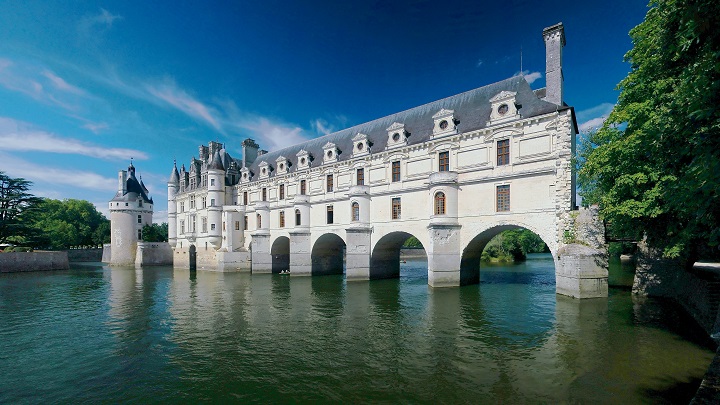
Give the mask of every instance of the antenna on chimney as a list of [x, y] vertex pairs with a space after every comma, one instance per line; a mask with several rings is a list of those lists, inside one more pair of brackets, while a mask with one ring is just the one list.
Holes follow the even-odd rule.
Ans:
[[523, 69], [522, 60], [523, 62], [522, 55], [522, 46], [520, 46], [520, 71], [521, 77], [523, 74]]

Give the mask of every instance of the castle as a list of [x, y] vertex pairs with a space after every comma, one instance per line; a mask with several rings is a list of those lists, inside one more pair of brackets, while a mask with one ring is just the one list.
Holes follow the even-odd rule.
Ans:
[[572, 162], [577, 125], [573, 108], [563, 102], [562, 48], [566, 44], [562, 23], [543, 29], [546, 51], [546, 87], [535, 91], [521, 75], [268, 153], [250, 138], [241, 143], [242, 155], [235, 159], [218, 141], [203, 145], [187, 166], [174, 164], [168, 184], [168, 227], [173, 266], [223, 271], [249, 270], [255, 273], [286, 273], [304, 275], [343, 273], [348, 280], [366, 280], [399, 276], [401, 247], [411, 235], [419, 239], [428, 257], [428, 285], [439, 288], [478, 282], [481, 251], [491, 238], [504, 230], [519, 228], [531, 229], [545, 241], [556, 260], [556, 286], [558, 293], [578, 297], [607, 296], [607, 271], [594, 265], [578, 266], [578, 260], [592, 261], [586, 257], [563, 256], [569, 243], [564, 236], [572, 232], [575, 204], [575, 180]]

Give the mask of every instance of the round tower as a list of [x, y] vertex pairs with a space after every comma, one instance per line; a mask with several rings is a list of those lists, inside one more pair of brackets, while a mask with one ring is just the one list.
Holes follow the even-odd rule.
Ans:
[[146, 224], [152, 224], [153, 204], [152, 199], [148, 197], [147, 190], [141, 182], [135, 176], [135, 168], [131, 163], [127, 171], [121, 170], [118, 176], [119, 181], [118, 190], [115, 196], [109, 203], [111, 226], [111, 246], [109, 265], [134, 265], [138, 241], [142, 239], [142, 227]]
[[208, 231], [209, 243], [217, 249], [221, 247], [222, 239], [222, 208], [224, 204], [225, 188], [225, 170], [220, 155], [220, 151], [216, 150], [212, 157], [212, 159], [208, 165], [208, 208], [208, 219], [209, 227]]
[[175, 161], [171, 175], [167, 184], [168, 188], [168, 241], [171, 247], [175, 247], [177, 242], [177, 208], [176, 195], [179, 189], [180, 181], [179, 173]]

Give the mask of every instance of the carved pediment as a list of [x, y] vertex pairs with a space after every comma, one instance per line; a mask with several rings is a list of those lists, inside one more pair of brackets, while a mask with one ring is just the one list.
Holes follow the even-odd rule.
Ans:
[[516, 92], [508, 91], [502, 91], [496, 95], [489, 100], [491, 103], [506, 100], [515, 97], [517, 93]]

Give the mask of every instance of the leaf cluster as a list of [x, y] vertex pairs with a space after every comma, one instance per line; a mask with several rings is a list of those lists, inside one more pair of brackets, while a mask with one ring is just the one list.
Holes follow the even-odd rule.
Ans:
[[617, 86], [621, 92], [617, 104], [602, 128], [591, 134], [581, 146], [579, 179], [585, 204], [599, 204], [603, 218], [612, 224], [613, 232], [623, 235], [645, 234], [650, 245], [661, 249], [666, 257], [694, 257], [712, 255], [720, 240], [720, 201], [717, 195], [720, 179], [720, 32], [720, 2], [713, 0], [661, 0], [652, 3], [644, 21], [630, 31], [634, 46], [624, 57], [631, 65], [631, 73]]

